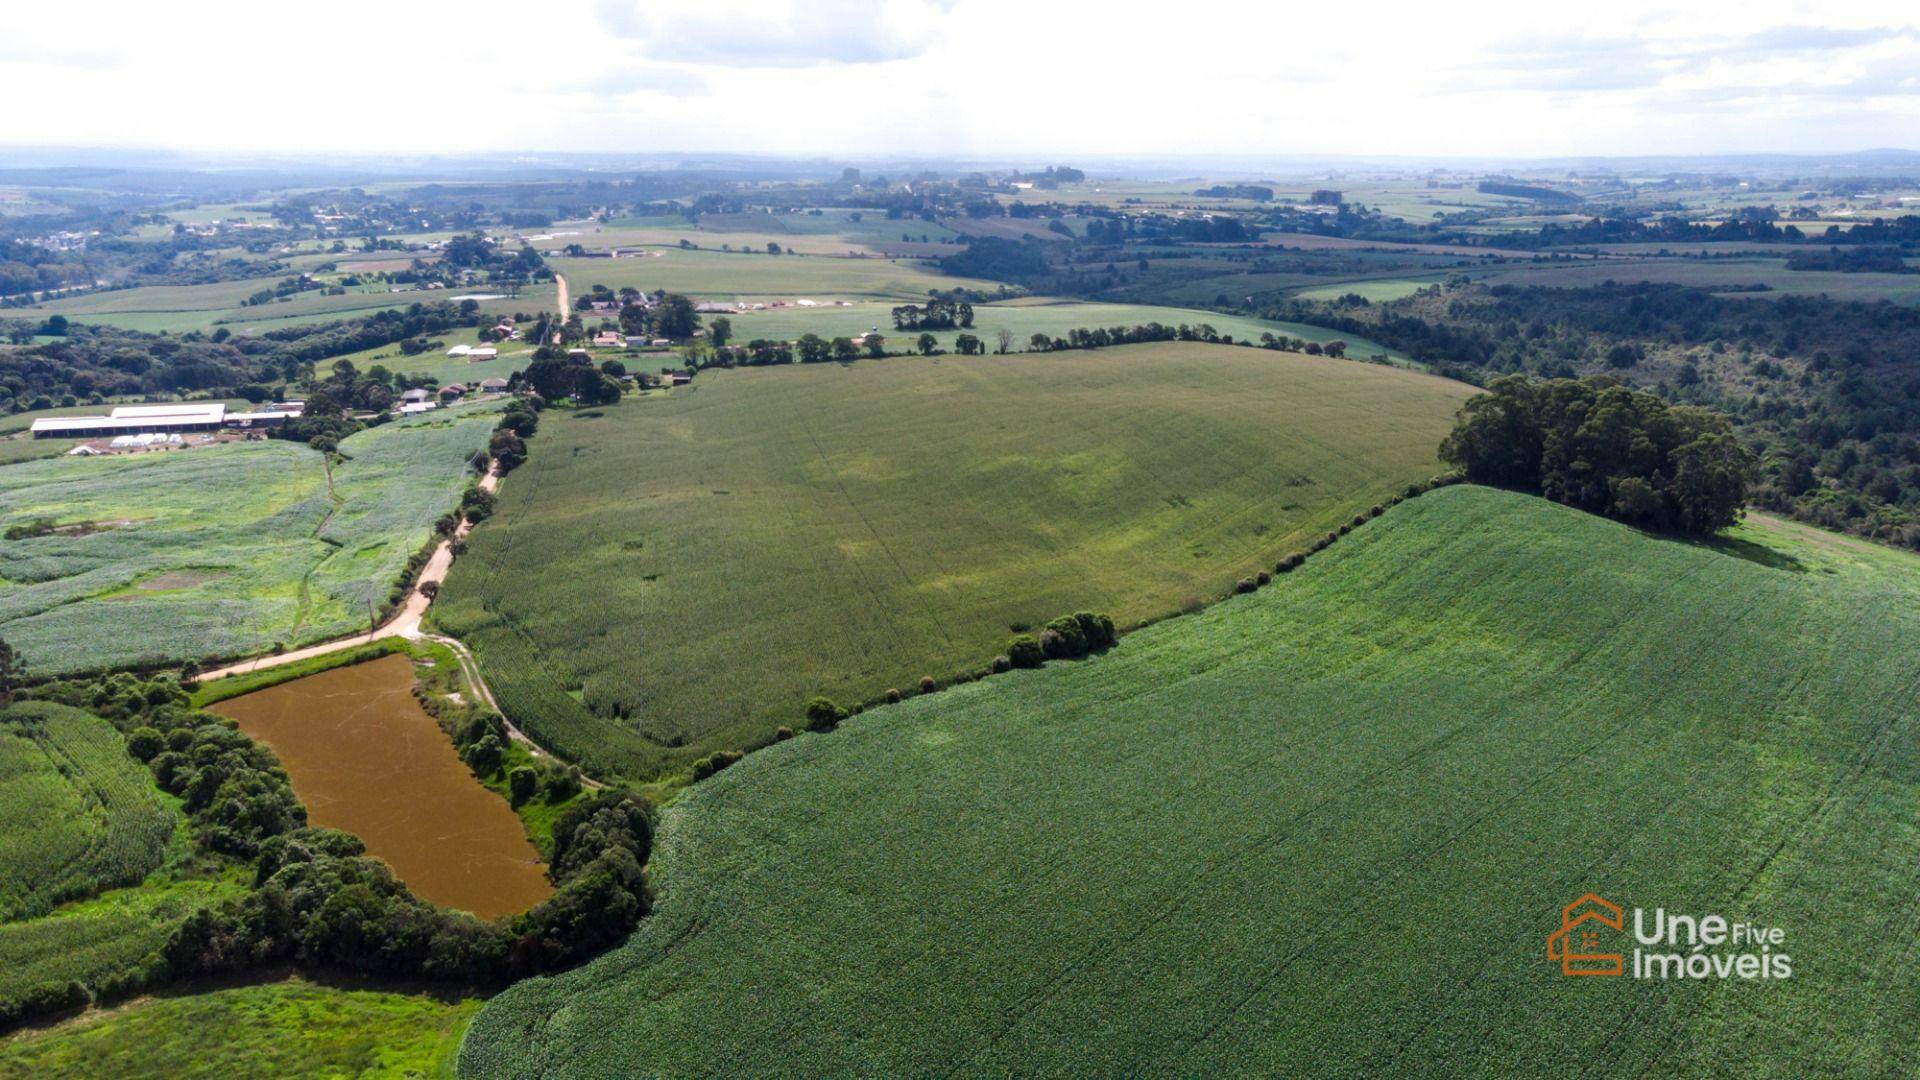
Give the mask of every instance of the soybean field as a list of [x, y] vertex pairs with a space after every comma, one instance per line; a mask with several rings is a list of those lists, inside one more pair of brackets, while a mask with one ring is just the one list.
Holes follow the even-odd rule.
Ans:
[[0, 924], [43, 914], [61, 903], [112, 887], [136, 884], [161, 865], [169, 839], [181, 818], [177, 806], [157, 789], [146, 767], [129, 754], [121, 734], [107, 721], [72, 708], [45, 702], [20, 702], [0, 712]]
[[1231, 346], [1167, 344], [1024, 356], [908, 358], [702, 373], [692, 385], [603, 409], [546, 412], [525, 463], [502, 488], [500, 508], [452, 568], [433, 617], [476, 651], [505, 713], [566, 759], [641, 779], [672, 770], [711, 750], [763, 743], [818, 693], [850, 705], [985, 666], [1015, 632], [1078, 609], [1101, 610], [1130, 626], [1211, 600], [1321, 534], [1437, 471], [1436, 446], [1471, 387], [1395, 368]]
[[[519, 983], [487, 1004], [463, 1043], [461, 1071], [473, 1076], [736, 1075], [1564, 1075], [1575, 1062], [1581, 1075], [1913, 1075], [1920, 1067], [1910, 955], [1920, 917], [1920, 688], [1906, 662], [1920, 643], [1920, 563], [1908, 555], [1765, 520], [1711, 545], [1666, 540], [1528, 496], [1457, 486], [1406, 501], [1257, 592], [1139, 631], [1103, 655], [1002, 675], [888, 706], [763, 750], [691, 789], [666, 811], [654, 861], [660, 904], [623, 948], [571, 973]], [[1626, 905], [1724, 916], [1784, 929], [1791, 979], [1567, 978], [1546, 953], [1564, 908], [1589, 891]]]

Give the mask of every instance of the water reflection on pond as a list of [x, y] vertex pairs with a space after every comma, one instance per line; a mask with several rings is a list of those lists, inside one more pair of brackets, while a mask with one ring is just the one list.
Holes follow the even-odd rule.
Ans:
[[518, 817], [501, 797], [479, 785], [433, 718], [414, 699], [412, 660], [398, 654], [313, 675], [212, 705], [211, 710], [234, 719], [245, 733], [272, 748], [285, 767], [313, 825], [341, 829], [363, 838], [369, 853], [386, 861], [415, 894], [433, 903], [491, 918], [524, 910], [551, 895], [551, 886]]

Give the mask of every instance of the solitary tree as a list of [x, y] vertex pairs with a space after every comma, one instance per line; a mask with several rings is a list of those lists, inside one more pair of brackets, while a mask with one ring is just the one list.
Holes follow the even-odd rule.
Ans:
[[1014, 333], [1009, 329], [1002, 326], [996, 333], [997, 352], [1003, 356], [1010, 351], [1014, 338]]

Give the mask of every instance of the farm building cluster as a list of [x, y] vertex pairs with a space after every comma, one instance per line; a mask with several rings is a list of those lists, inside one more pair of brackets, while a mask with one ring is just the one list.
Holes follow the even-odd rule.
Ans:
[[41, 418], [32, 422], [31, 432], [34, 438], [114, 439], [150, 435], [168, 436], [201, 433], [264, 431], [301, 415], [305, 407], [303, 402], [282, 402], [247, 412], [229, 412], [225, 403], [184, 402], [168, 404], [114, 407], [107, 415], [85, 415]]

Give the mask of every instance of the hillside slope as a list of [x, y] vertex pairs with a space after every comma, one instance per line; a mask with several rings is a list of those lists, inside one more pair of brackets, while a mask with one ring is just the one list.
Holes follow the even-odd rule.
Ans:
[[544, 744], [570, 759], [644, 778], [718, 748], [758, 745], [820, 692], [849, 704], [985, 665], [1012, 632], [1078, 609], [1104, 610], [1125, 625], [1198, 605], [1369, 506], [1440, 470], [1435, 449], [1471, 388], [1422, 374], [1350, 362], [1224, 346], [1165, 344], [1035, 356], [906, 358], [703, 373], [692, 387], [600, 410], [548, 413], [492, 518], [447, 578], [434, 617], [478, 654], [504, 710]]
[[[1720, 548], [1678, 544], [1522, 495], [1454, 487], [1402, 504], [1264, 591], [1138, 632], [1104, 657], [1003, 676], [867, 713], [830, 735], [805, 736], [764, 751], [693, 789], [667, 812], [656, 857], [660, 907], [623, 949], [568, 975], [521, 983], [487, 1005], [462, 1049], [466, 1075], [896, 1075], [1547, 1074], [1900, 1075], [1920, 1069], [1912, 953], [1920, 923], [1920, 741], [1911, 658], [1920, 644], [1920, 569], [1908, 557], [1789, 526], [1749, 526]], [[1785, 930], [1793, 977], [1763, 982], [1567, 978], [1545, 953], [1564, 906], [1591, 890], [1626, 905], [1744, 919]]]

